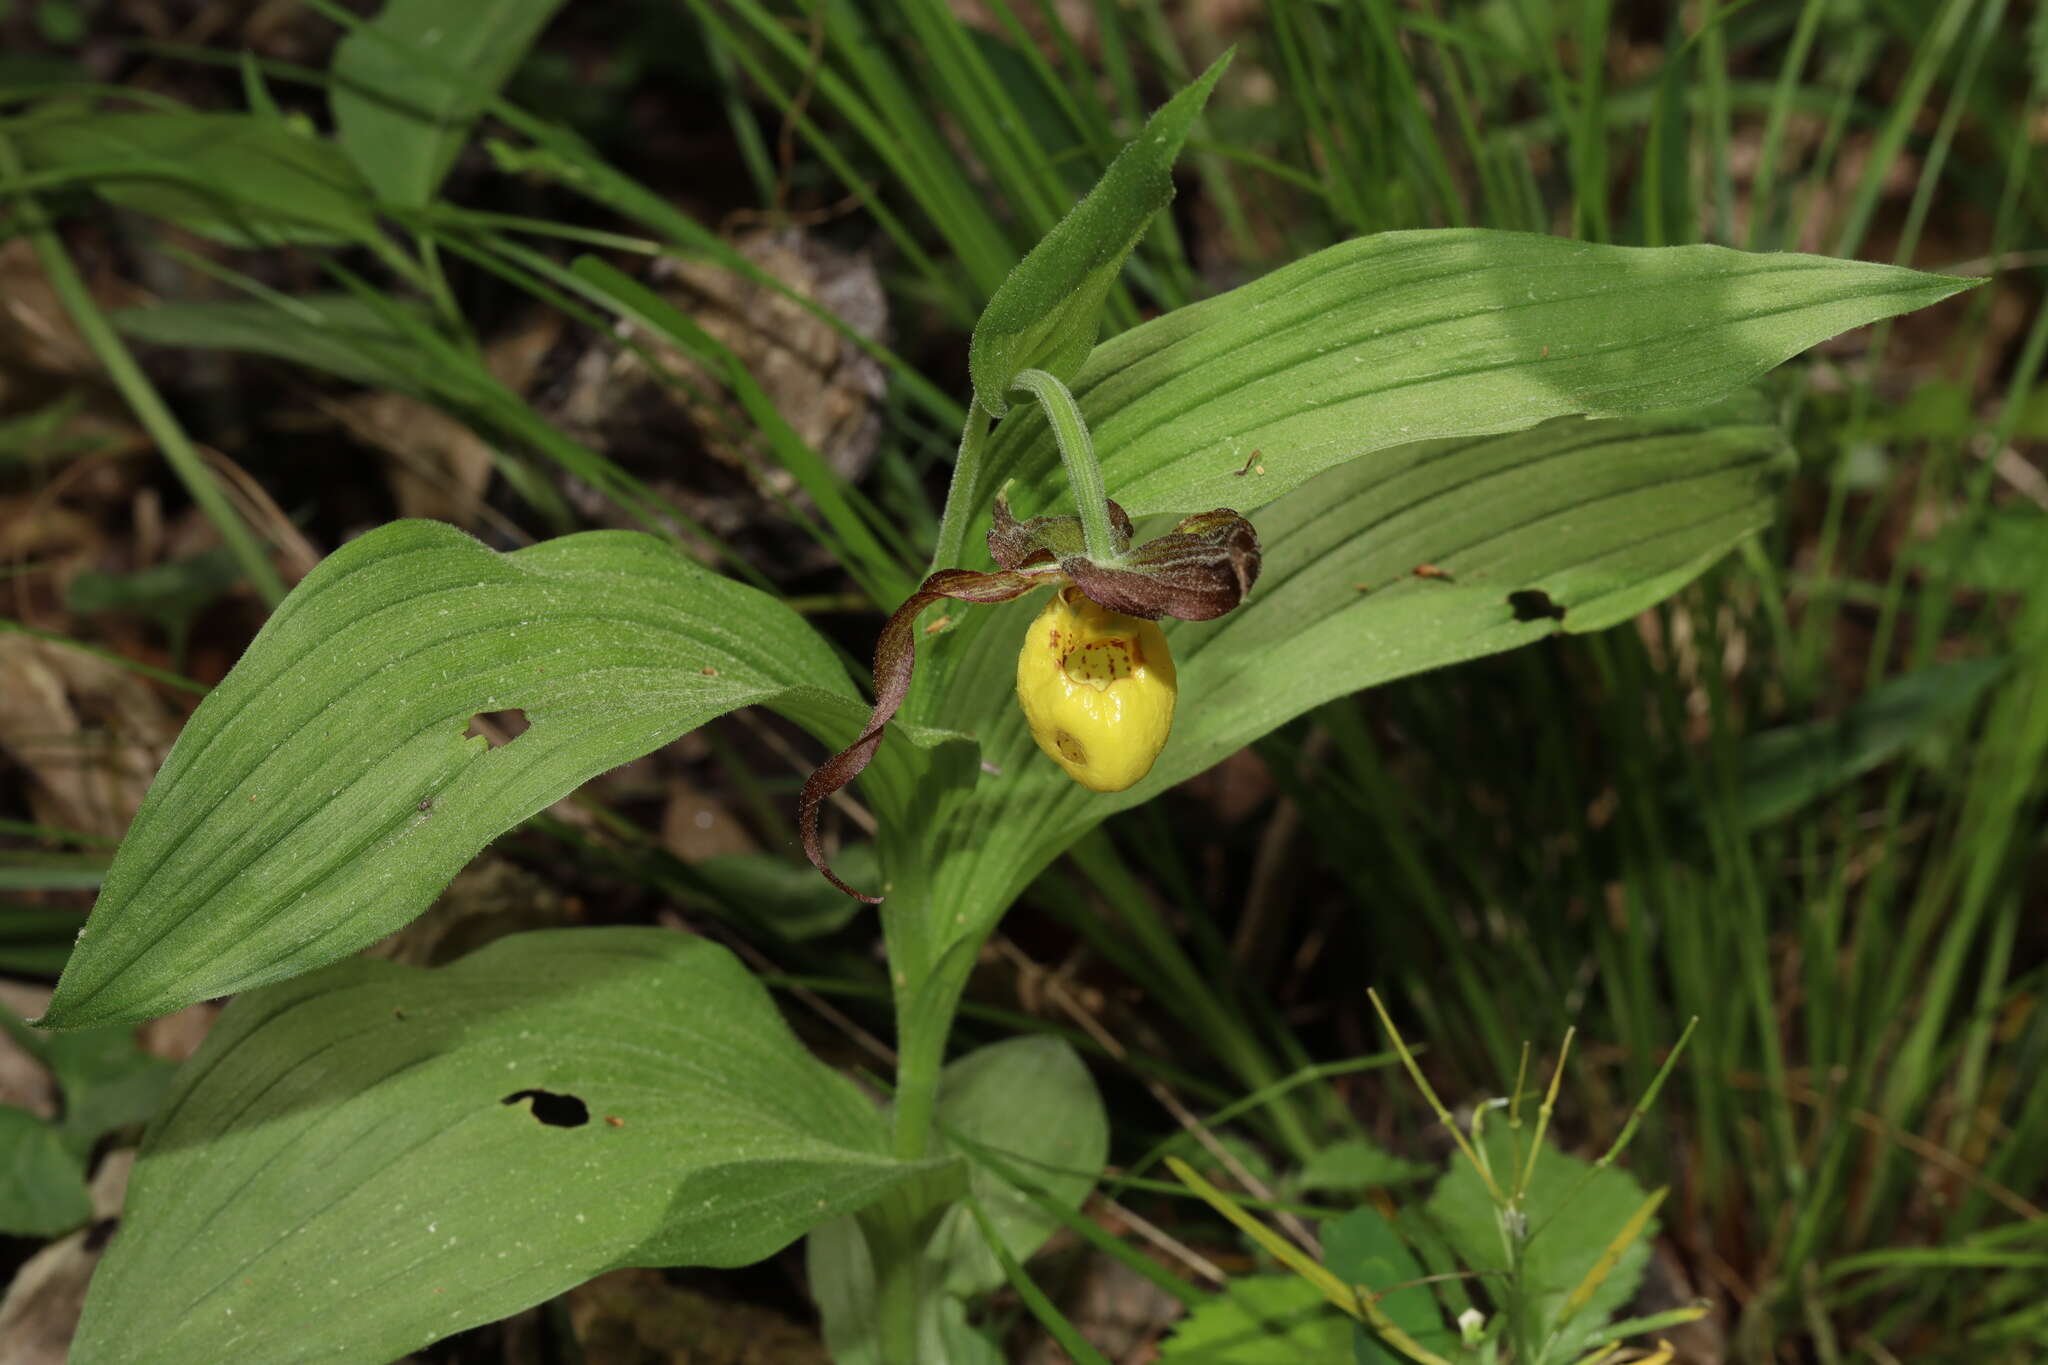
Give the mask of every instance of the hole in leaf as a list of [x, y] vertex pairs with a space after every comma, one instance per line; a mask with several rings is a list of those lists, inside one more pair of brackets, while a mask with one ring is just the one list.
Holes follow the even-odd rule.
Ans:
[[1507, 599], [1516, 620], [1525, 623], [1544, 619], [1565, 620], [1566, 608], [1558, 604], [1545, 592], [1538, 588], [1511, 592]]
[[523, 710], [514, 708], [505, 710], [478, 713], [473, 715], [465, 731], [465, 737], [483, 737], [491, 749], [511, 742], [530, 728], [530, 721]]
[[524, 1089], [507, 1096], [500, 1102], [510, 1106], [522, 1100], [530, 1101], [530, 1111], [535, 1119], [545, 1125], [566, 1128], [582, 1126], [589, 1121], [589, 1110], [584, 1101], [574, 1095], [560, 1094], [538, 1089]]

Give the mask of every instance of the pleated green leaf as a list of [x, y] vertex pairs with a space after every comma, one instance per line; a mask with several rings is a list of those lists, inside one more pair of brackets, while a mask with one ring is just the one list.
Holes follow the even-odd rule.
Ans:
[[[499, 555], [446, 524], [413, 521], [390, 524], [340, 548], [296, 588], [183, 730], [107, 873], [100, 897], [43, 1022], [61, 1029], [143, 1017], [282, 979], [339, 959], [412, 919], [489, 840], [603, 772], [736, 707], [766, 702], [826, 739], [850, 738], [867, 711], [831, 650], [795, 613], [771, 597], [708, 572], [651, 535], [594, 531]], [[485, 735], [466, 736], [475, 715], [520, 709], [531, 728], [493, 749]]]
[[1257, 586], [1236, 611], [1213, 622], [1165, 622], [1180, 677], [1174, 732], [1150, 776], [1126, 792], [1103, 796], [1077, 786], [1038, 752], [1013, 697], [1016, 654], [1039, 597], [972, 613], [936, 640], [906, 712], [921, 721], [975, 733], [984, 770], [924, 785], [909, 816], [883, 825], [888, 867], [934, 869], [916, 903], [884, 912], [925, 916], [928, 941], [943, 942], [987, 922], [1076, 837], [1110, 814], [1144, 801], [1325, 700], [1376, 684], [1529, 643], [1556, 632], [1603, 629], [1669, 594], [1769, 518], [1774, 490], [1790, 459], [1777, 429], [1746, 403], [1737, 410], [1602, 422], [1561, 419], [1515, 435], [1399, 446], [1326, 473], [1257, 515], [1267, 566]]
[[727, 951], [706, 941], [649, 928], [555, 930], [506, 938], [445, 969], [426, 970], [361, 958], [236, 1000], [190, 1063], [145, 1139], [119, 1231], [95, 1276], [73, 1355], [78, 1365], [351, 1362], [379, 1365], [453, 1332], [516, 1312], [616, 1266], [749, 1264], [930, 1166], [890, 1158], [882, 1121], [853, 1085], [811, 1057], [784, 1025], [767, 993]]
[[[1618, 416], [1711, 403], [1814, 344], [1851, 328], [1933, 303], [1977, 282], [1867, 263], [1793, 254], [1751, 254], [1708, 245], [1653, 249], [1595, 245], [1538, 235], [1475, 229], [1385, 233], [1332, 247], [1221, 296], [1177, 310], [1103, 343], [1071, 382], [1103, 459], [1107, 492], [1133, 514], [1261, 507], [1327, 469], [1379, 449], [1419, 440], [1516, 431], [1562, 415]], [[1067, 508], [1057, 451], [1036, 407], [1003, 422], [991, 440], [985, 497], [1014, 475], [1011, 499], [1020, 515]]]

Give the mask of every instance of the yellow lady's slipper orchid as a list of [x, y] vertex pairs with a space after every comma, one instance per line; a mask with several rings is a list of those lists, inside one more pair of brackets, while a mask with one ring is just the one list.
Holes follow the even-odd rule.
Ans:
[[997, 571], [937, 568], [892, 612], [876, 641], [875, 702], [866, 725], [853, 742], [820, 765], [805, 782], [798, 804], [798, 825], [806, 857], [833, 885], [865, 902], [880, 900], [849, 887], [829, 867], [820, 820], [822, 803], [864, 771], [910, 691], [918, 646], [917, 615], [940, 601], [991, 604], [1011, 601], [1056, 582], [1066, 584], [1032, 626], [1018, 665], [1018, 695], [1038, 745], [1076, 781], [1098, 792], [1125, 791], [1148, 774], [1170, 731], [1178, 683], [1166, 641], [1154, 618], [1210, 621], [1236, 608], [1259, 576], [1261, 553], [1256, 529], [1236, 511], [1221, 508], [1185, 517], [1165, 534], [1133, 547], [1131, 520], [1115, 502], [1107, 502], [1113, 555], [1101, 563], [1086, 555], [1086, 530], [1078, 516], [1042, 516], [1019, 522], [997, 494], [987, 544]]
[[1037, 744], [1076, 781], [1095, 791], [1122, 791], [1145, 777], [1168, 739], [1177, 693], [1176, 671], [1164, 636], [1157, 623], [1106, 609], [1071, 586], [1058, 591], [1032, 625], [1019, 656], [1017, 678], [1018, 697]]

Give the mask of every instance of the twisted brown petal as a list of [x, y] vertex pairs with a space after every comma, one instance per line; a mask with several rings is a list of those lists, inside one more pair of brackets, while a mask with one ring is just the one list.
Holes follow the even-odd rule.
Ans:
[[1169, 615], [1188, 620], [1208, 620], [1232, 610], [1249, 591], [1261, 568], [1261, 550], [1255, 527], [1233, 509], [1218, 509], [1184, 518], [1171, 532], [1130, 550], [1133, 528], [1130, 518], [1115, 501], [1107, 502], [1117, 554], [1115, 563], [1100, 564], [1086, 556], [1080, 519], [1075, 516], [1041, 516], [1019, 522], [1012, 516], [1005, 498], [998, 494], [988, 538], [989, 553], [1004, 569], [1019, 570], [1055, 562], [1092, 600], [1109, 609], [1150, 620]]
[[[1011, 514], [1006, 497], [998, 493], [987, 543], [992, 558], [1004, 569], [1019, 570], [1036, 565], [1067, 560], [1082, 555], [1085, 541], [1080, 517], [1051, 515], [1017, 521]], [[1114, 548], [1119, 555], [1128, 549], [1134, 531], [1130, 518], [1115, 501], [1107, 501]]]
[[1136, 547], [1118, 565], [1100, 566], [1080, 556], [1060, 560], [1060, 567], [1088, 597], [1109, 609], [1151, 620], [1167, 614], [1185, 620], [1211, 620], [1235, 608], [1257, 579], [1262, 561], [1257, 532], [1249, 521], [1231, 509], [1218, 509], [1186, 518], [1169, 533]]
[[933, 573], [892, 614], [878, 637], [874, 664], [875, 706], [863, 733], [850, 745], [819, 766], [804, 783], [799, 802], [799, 824], [802, 844], [809, 860], [836, 888], [872, 905], [882, 898], [859, 893], [839, 879], [829, 867], [819, 830], [819, 808], [826, 797], [846, 786], [866, 767], [879, 746], [884, 730], [907, 696], [915, 666], [915, 619], [924, 608], [944, 598], [982, 604], [1009, 601], [1051, 581], [1049, 572], [1025, 573], [1006, 570], [990, 573], [953, 569]]

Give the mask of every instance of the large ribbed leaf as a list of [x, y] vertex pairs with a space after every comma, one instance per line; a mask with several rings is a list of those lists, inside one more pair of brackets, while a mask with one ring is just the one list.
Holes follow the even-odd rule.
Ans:
[[[1332, 247], [1221, 296], [1177, 310], [1102, 344], [1071, 383], [1103, 458], [1108, 493], [1133, 514], [1261, 506], [1327, 469], [1374, 450], [1416, 440], [1512, 431], [1561, 415], [1619, 416], [1712, 402], [1810, 346], [1847, 329], [1934, 303], [1975, 282], [1867, 263], [1792, 254], [1752, 254], [1706, 245], [1651, 249], [1596, 245], [1530, 234], [1473, 229], [1384, 233]], [[1057, 452], [1036, 406], [1004, 421], [989, 447], [990, 471], [976, 481], [985, 502], [1008, 476], [1019, 478], [1010, 496], [1019, 513], [1067, 509]]]
[[1149, 777], [1126, 792], [1106, 796], [1078, 787], [1037, 751], [1013, 697], [1016, 652], [1039, 598], [973, 612], [937, 640], [906, 712], [921, 721], [975, 733], [987, 769], [921, 788], [921, 803], [909, 817], [885, 824], [885, 857], [896, 867], [930, 868], [929, 893], [915, 906], [884, 904], [885, 914], [929, 916], [903, 939], [942, 943], [997, 914], [1037, 871], [1098, 820], [1156, 795], [1324, 700], [1382, 682], [1525, 644], [1555, 632], [1603, 629], [1668, 594], [1769, 518], [1773, 488], [1788, 458], [1778, 431], [1745, 403], [1741, 412], [1599, 422], [1562, 419], [1516, 435], [1400, 446], [1326, 473], [1257, 515], [1267, 567], [1242, 607], [1215, 622], [1166, 622], [1180, 677], [1174, 733]]
[[891, 1159], [882, 1122], [854, 1086], [811, 1057], [783, 1024], [765, 990], [720, 946], [655, 929], [577, 929], [513, 936], [439, 971], [360, 959], [240, 998], [226, 1011], [146, 1136], [118, 1234], [96, 1274], [72, 1359], [80, 1365], [389, 1361], [438, 1338], [539, 1302], [609, 1268], [637, 1265], [740, 1265], [760, 1258], [929, 1166]]
[[[181, 734], [118, 853], [44, 1022], [63, 1028], [155, 1015], [200, 1000], [276, 981], [338, 959], [410, 920], [490, 839], [599, 774], [736, 707], [767, 702], [823, 736], [849, 737], [866, 712], [829, 647], [781, 602], [704, 570], [655, 537], [629, 532], [586, 532], [502, 556], [442, 523], [401, 521], [342, 546], [295, 589]], [[531, 728], [499, 747], [465, 733], [476, 714], [522, 709]]]

